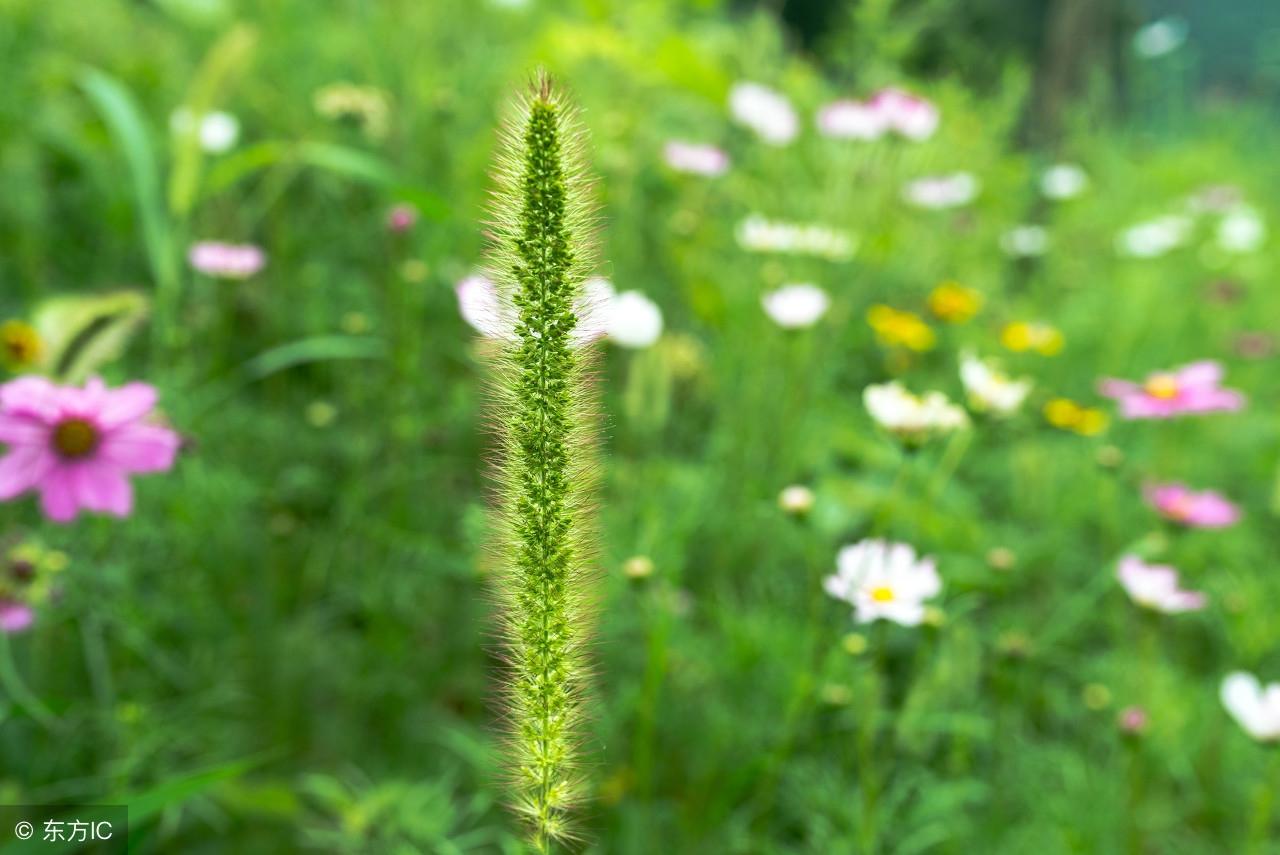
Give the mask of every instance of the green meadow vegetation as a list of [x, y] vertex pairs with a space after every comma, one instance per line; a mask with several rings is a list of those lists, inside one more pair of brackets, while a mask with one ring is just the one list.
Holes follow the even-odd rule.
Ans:
[[[533, 844], [602, 854], [1265, 853], [1280, 851], [1280, 690], [1252, 686], [1280, 683], [1280, 288], [1280, 169], [1272, 104], [1197, 88], [1195, 35], [1168, 21], [1123, 39], [1124, 98], [1101, 70], [1061, 106], [1052, 135], [1027, 131], [1043, 89], [1025, 56], [987, 57], [980, 82], [959, 63], [921, 71], [905, 58], [952, 4], [869, 0], [816, 46], [802, 49], [772, 13], [716, 0], [477, 0], [473, 3], [345, 0], [0, 0], [0, 619], [0, 804], [129, 804], [131, 852], [524, 853], [532, 848], [519, 814], [535, 815]], [[538, 68], [578, 110], [586, 182], [572, 169], [572, 252], [598, 242], [598, 258], [557, 256], [558, 184], [533, 126], [523, 160], [516, 130], [499, 183], [500, 127], [522, 95], [539, 122]], [[486, 227], [493, 190], [509, 192], [507, 219]], [[566, 821], [577, 842], [549, 844]], [[0, 827], [0, 855], [21, 850]]]

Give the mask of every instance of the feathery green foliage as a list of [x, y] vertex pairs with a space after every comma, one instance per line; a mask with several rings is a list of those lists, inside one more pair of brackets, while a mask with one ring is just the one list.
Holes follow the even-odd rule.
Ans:
[[498, 172], [491, 268], [502, 300], [515, 309], [515, 340], [497, 353], [498, 416], [504, 444], [499, 493], [503, 524], [499, 550], [502, 606], [509, 663], [510, 765], [514, 777], [515, 809], [530, 822], [532, 842], [541, 852], [568, 836], [567, 815], [579, 794], [576, 737], [584, 679], [583, 648], [587, 617], [583, 592], [587, 552], [583, 501], [590, 476], [590, 415], [584, 371], [587, 354], [574, 346], [573, 333], [583, 319], [582, 285], [590, 256], [588, 213], [572, 115], [547, 77], [541, 74], [530, 96], [521, 103], [517, 122], [507, 134]]

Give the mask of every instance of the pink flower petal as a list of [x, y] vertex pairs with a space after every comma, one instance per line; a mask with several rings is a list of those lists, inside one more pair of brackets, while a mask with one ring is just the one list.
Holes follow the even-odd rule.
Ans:
[[133, 491], [131, 485], [121, 470], [107, 463], [92, 462], [79, 464], [71, 470], [76, 498], [81, 506], [92, 511], [111, 514], [118, 517], [127, 517], [133, 510]]
[[15, 633], [23, 631], [30, 627], [34, 620], [34, 611], [27, 605], [14, 602], [0, 602], [0, 632]]
[[169, 429], [158, 425], [143, 423], [131, 423], [108, 432], [103, 437], [97, 453], [97, 459], [115, 466], [126, 472], [155, 472], [166, 471], [172, 467], [181, 443], [180, 435]]
[[1223, 378], [1223, 369], [1221, 364], [1212, 360], [1204, 360], [1185, 365], [1176, 371], [1175, 376], [1180, 387], [1201, 388], [1210, 388], [1219, 386]]
[[133, 382], [114, 390], [103, 390], [103, 399], [95, 414], [95, 420], [105, 430], [144, 418], [154, 409], [157, 398], [157, 390], [148, 384], [137, 382]]
[[78, 514], [79, 508], [76, 497], [76, 485], [74, 477], [74, 470], [69, 467], [58, 465], [53, 467], [40, 483], [42, 510], [49, 519], [59, 523], [71, 522]]
[[1115, 399], [1120, 399], [1141, 393], [1141, 387], [1137, 384], [1130, 381], [1108, 378], [1103, 378], [1098, 385], [1098, 390], [1103, 396]]
[[0, 413], [0, 443], [12, 445], [35, 445], [46, 446], [48, 439], [48, 427], [43, 421], [27, 416], [17, 416]]
[[55, 419], [61, 410], [58, 404], [59, 389], [47, 380], [41, 377], [30, 376], [16, 379], [0, 386], [0, 410], [11, 416], [23, 416], [41, 419]]
[[55, 462], [52, 455], [42, 446], [19, 446], [0, 459], [0, 501], [10, 500], [30, 490], [42, 480], [53, 466]]

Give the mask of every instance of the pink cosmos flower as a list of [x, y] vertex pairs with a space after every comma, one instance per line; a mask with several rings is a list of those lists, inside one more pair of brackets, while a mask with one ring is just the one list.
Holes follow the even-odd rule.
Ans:
[[673, 139], [664, 146], [664, 159], [669, 166], [677, 171], [709, 177], [714, 177], [724, 174], [730, 166], [730, 158], [725, 152], [716, 146], [691, 143]]
[[418, 219], [418, 210], [410, 203], [401, 203], [393, 206], [387, 213], [386, 222], [387, 228], [394, 233], [404, 233], [411, 229], [416, 223]]
[[128, 474], [166, 471], [172, 467], [181, 441], [174, 431], [150, 421], [158, 395], [153, 386], [133, 382], [117, 389], [108, 389], [99, 378], [90, 379], [83, 387], [60, 387], [42, 377], [22, 377], [0, 386], [0, 441], [10, 448], [0, 460], [0, 501], [10, 500], [29, 491], [39, 491], [44, 515], [57, 522], [73, 521], [81, 509], [125, 517], [133, 511], [133, 493]]
[[34, 621], [34, 610], [28, 605], [12, 601], [0, 601], [0, 632], [11, 634], [21, 632], [29, 628]]
[[894, 88], [886, 88], [873, 95], [867, 105], [880, 114], [887, 126], [908, 139], [919, 141], [929, 138], [936, 130], [939, 124], [940, 117], [938, 109], [929, 101], [906, 91]]
[[1122, 557], [1117, 567], [1117, 578], [1136, 604], [1165, 613], [1178, 613], [1203, 609], [1207, 603], [1207, 596], [1202, 592], [1183, 590], [1179, 588], [1177, 571], [1173, 567], [1164, 565], [1148, 565], [1135, 555], [1127, 555]]
[[870, 104], [850, 99], [846, 99], [833, 102], [823, 107], [817, 115], [817, 127], [824, 136], [840, 139], [877, 140], [889, 129], [889, 117], [884, 111], [877, 109]]
[[1141, 384], [1125, 380], [1105, 379], [1099, 383], [1100, 394], [1120, 401], [1121, 416], [1126, 419], [1167, 418], [1182, 414], [1240, 410], [1245, 405], [1245, 397], [1240, 391], [1221, 387], [1223, 368], [1217, 361], [1206, 360], [1189, 364], [1171, 371], [1151, 373]]
[[1240, 516], [1239, 508], [1220, 493], [1208, 490], [1197, 492], [1180, 483], [1148, 485], [1144, 490], [1144, 497], [1147, 503], [1165, 517], [1189, 527], [1200, 528], [1223, 528], [1235, 524]]
[[209, 241], [203, 241], [192, 246], [188, 255], [189, 262], [196, 271], [212, 277], [227, 279], [245, 279], [258, 273], [266, 264], [266, 255], [259, 247], [247, 244], [241, 245]]
[[1150, 716], [1142, 706], [1129, 706], [1120, 711], [1118, 718], [1118, 724], [1121, 731], [1126, 734], [1136, 736], [1146, 731], [1150, 722]]

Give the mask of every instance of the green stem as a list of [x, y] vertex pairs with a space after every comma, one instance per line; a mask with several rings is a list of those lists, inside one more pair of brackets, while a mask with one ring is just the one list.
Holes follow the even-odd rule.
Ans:
[[8, 697], [30, 717], [52, 733], [60, 728], [61, 723], [57, 716], [44, 705], [23, 680], [14, 661], [11, 640], [9, 634], [0, 632], [0, 683]]

